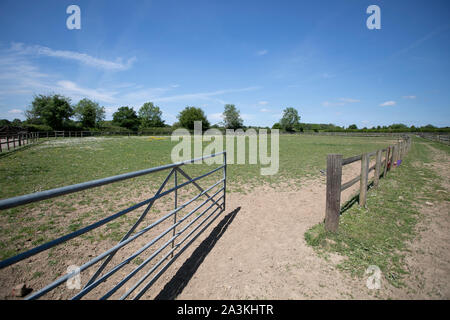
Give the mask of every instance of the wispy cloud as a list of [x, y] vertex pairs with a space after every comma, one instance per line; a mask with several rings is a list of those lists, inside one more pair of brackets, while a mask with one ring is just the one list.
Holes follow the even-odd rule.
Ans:
[[8, 111], [8, 113], [13, 114], [22, 114], [23, 112], [23, 110], [17, 109], [12, 109]]
[[402, 55], [419, 46], [423, 43], [437, 35], [442, 32], [446, 30], [450, 27], [450, 24], [449, 24], [439, 27], [413, 42], [412, 44], [392, 54], [390, 58], [398, 57], [398, 56]]
[[391, 100], [392, 101], [387, 101], [380, 104], [379, 106], [392, 106], [396, 105], [396, 102]]
[[22, 43], [13, 43], [10, 49], [18, 54], [31, 55], [38, 55], [59, 58], [68, 60], [72, 60], [80, 63], [86, 65], [105, 70], [112, 71], [121, 71], [129, 69], [136, 60], [136, 57], [130, 58], [124, 62], [122, 58], [117, 58], [116, 61], [111, 61], [94, 57], [84, 53], [74, 51], [60, 50], [54, 50], [50, 48], [44, 46], [36, 45], [30, 46], [26, 46]]
[[242, 119], [245, 120], [252, 120], [256, 117], [255, 116], [254, 114], [250, 114], [242, 113], [241, 116]]
[[325, 101], [321, 104], [326, 107], [340, 106], [344, 106], [351, 103], [355, 103], [360, 102], [360, 100], [352, 98], [339, 98], [338, 101], [331, 102], [327, 101]]
[[158, 97], [154, 98], [154, 102], [166, 102], [181, 101], [204, 100], [213, 100], [222, 104], [227, 103], [223, 100], [214, 97], [230, 93], [233, 93], [251, 91], [259, 89], [259, 87], [253, 86], [254, 87], [249, 87], [237, 89], [231, 89], [219, 90], [210, 92], [196, 93], [192, 93], [177, 95], [162, 97]]
[[107, 91], [96, 89], [84, 88], [71, 81], [65, 80], [57, 81], [57, 85], [56, 89], [63, 94], [68, 95], [73, 97], [74, 96], [81, 99], [86, 97], [98, 101], [108, 102], [112, 103], [117, 100], [113, 97], [118, 93], [116, 92]]
[[268, 50], [264, 49], [259, 51], [256, 53], [256, 55], [261, 56], [268, 54]]
[[267, 105], [268, 103], [268, 101], [259, 101], [258, 104], [261, 105]]
[[260, 109], [260, 112], [267, 113], [267, 112], [271, 112], [271, 110], [269, 109], [264, 108]]
[[325, 101], [321, 104], [326, 107], [339, 106], [343, 106], [346, 104], [343, 102], [333, 102]]
[[356, 103], [361, 101], [357, 99], [347, 98], [339, 98], [340, 101], [348, 103]]
[[222, 113], [215, 113], [207, 115], [207, 118], [212, 121], [222, 121], [224, 118]]
[[167, 92], [173, 89], [172, 85], [171, 87], [149, 88], [133, 90], [129, 92], [122, 95], [121, 96], [121, 100], [126, 101], [127, 101], [132, 104], [134, 103], [141, 104], [147, 101], [151, 100], [156, 99]]
[[23, 95], [30, 95], [38, 91], [49, 91], [52, 87], [48, 84], [53, 77], [50, 74], [41, 72], [38, 67], [34, 66], [30, 61], [19, 55], [15, 55], [8, 52], [5, 55], [3, 51], [0, 60], [0, 99], [6, 96]]
[[410, 95], [408, 96], [404, 96], [401, 98], [408, 99], [416, 99], [416, 96], [414, 95]]

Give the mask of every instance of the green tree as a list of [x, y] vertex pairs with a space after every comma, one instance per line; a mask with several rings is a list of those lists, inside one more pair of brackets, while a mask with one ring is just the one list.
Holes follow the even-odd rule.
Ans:
[[231, 104], [226, 104], [224, 110], [223, 114], [224, 122], [224, 127], [228, 129], [235, 129], [242, 128], [243, 124], [243, 120], [240, 116], [240, 112], [236, 109], [235, 105]]
[[161, 117], [162, 116], [162, 112], [158, 106], [153, 106], [155, 105], [151, 102], [147, 102], [142, 105], [138, 112], [138, 116], [140, 121], [140, 128], [158, 127], [162, 127], [164, 126], [164, 122]]
[[113, 114], [113, 123], [119, 126], [135, 131], [137, 130], [139, 124], [139, 120], [135, 111], [127, 106], [124, 106], [124, 107], [117, 108], [119, 109]]
[[10, 125], [11, 123], [9, 120], [5, 119], [0, 119], [0, 127]]
[[281, 125], [279, 124], [281, 123], [276, 122], [278, 123], [275, 123], [273, 124], [272, 129], [282, 129]]
[[19, 119], [15, 118], [11, 123], [12, 126], [19, 127], [22, 125], [22, 121]]
[[319, 132], [320, 126], [319, 124], [311, 124], [311, 129], [315, 132]]
[[74, 112], [79, 121], [81, 121], [83, 127], [89, 128], [93, 128], [97, 127], [100, 121], [104, 120], [105, 116], [105, 111], [104, 107], [100, 107], [98, 103], [92, 101], [86, 98], [81, 100], [80, 100], [74, 109]]
[[210, 124], [205, 115], [202, 109], [194, 107], [195, 106], [187, 106], [186, 108], [179, 113], [177, 117], [179, 121], [180, 126], [184, 128], [192, 130], [193, 128], [194, 130], [194, 121], [202, 121], [202, 129], [206, 129], [210, 127]]
[[283, 111], [283, 115], [281, 121], [280, 119], [280, 124], [283, 129], [287, 131], [293, 131], [295, 127], [299, 125], [300, 117], [297, 110], [293, 108], [288, 107]]
[[43, 124], [50, 126], [53, 129], [63, 129], [73, 115], [74, 111], [70, 103], [70, 99], [60, 95], [54, 94], [56, 95], [41, 95], [35, 96], [31, 106], [25, 113], [27, 119], [30, 123]]
[[348, 129], [355, 130], [357, 130], [358, 129], [356, 124], [353, 124], [349, 126]]
[[397, 124], [393, 124], [390, 126], [388, 126], [392, 129], [401, 130], [409, 129], [407, 128], [409, 127], [404, 124], [401, 123]]

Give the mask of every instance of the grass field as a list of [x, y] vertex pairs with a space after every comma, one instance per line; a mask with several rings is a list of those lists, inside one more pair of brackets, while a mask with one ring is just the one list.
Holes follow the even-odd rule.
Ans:
[[[170, 163], [170, 153], [176, 142], [171, 142], [169, 138], [139, 137], [115, 137], [113, 138], [66, 138], [46, 141], [32, 147], [7, 154], [0, 157], [0, 198], [6, 198], [45, 190]], [[145, 176], [61, 197], [0, 212], [0, 259], [4, 259], [17, 253], [98, 220], [150, 196], [155, 192], [168, 172]], [[227, 190], [231, 192], [249, 192], [252, 188], [267, 184], [275, 187], [283, 183], [295, 187], [320, 174], [319, 170], [325, 168], [327, 153], [342, 153], [344, 157], [354, 155], [384, 147], [390, 142], [385, 138], [306, 136], [280, 136], [280, 171], [274, 176], [260, 176], [260, 165], [228, 165]], [[86, 237], [91, 240], [109, 240], [118, 241], [129, 226], [136, 221], [137, 215], [129, 215], [109, 224], [106, 232], [94, 234]], [[208, 171], [207, 165], [189, 165], [184, 169], [192, 176]], [[155, 210], [167, 210], [164, 205], [174, 200], [168, 198], [160, 200], [160, 206], [155, 206]], [[220, 170], [217, 175], [210, 177], [210, 181], [216, 180], [222, 174]], [[205, 187], [213, 183], [205, 181], [200, 184]]]

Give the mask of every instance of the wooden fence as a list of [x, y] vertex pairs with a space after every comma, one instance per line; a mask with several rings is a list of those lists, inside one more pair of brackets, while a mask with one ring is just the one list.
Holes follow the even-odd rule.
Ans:
[[36, 142], [38, 139], [38, 134], [37, 132], [33, 132], [31, 133], [25, 133], [9, 134], [1, 135], [0, 138], [0, 153], [6, 151], [14, 150], [14, 149]]
[[47, 132], [37, 132], [38, 138], [80, 138], [89, 137], [112, 136], [142, 136], [155, 135], [159, 134], [160, 135], [167, 135], [167, 133], [162, 132], [161, 134], [156, 131], [150, 132], [130, 132], [122, 131], [124, 132], [116, 131], [118, 132], [88, 131], [49, 131]]
[[450, 145], [450, 134], [446, 134], [430, 133], [418, 133], [417, 135], [425, 139], [434, 141], [448, 145]]
[[[365, 206], [369, 182], [368, 176], [371, 171], [375, 170], [373, 182], [374, 187], [378, 186], [380, 177], [385, 178], [389, 170], [392, 170], [399, 166], [402, 160], [411, 147], [411, 138], [408, 136], [397, 144], [372, 152], [343, 159], [342, 154], [328, 154], [327, 159], [327, 175], [326, 198], [325, 227], [326, 231], [336, 232], [338, 229], [341, 207], [341, 192], [359, 182], [360, 183], [359, 194], [359, 206]], [[361, 161], [361, 170], [360, 175], [342, 184], [342, 167], [357, 161]], [[375, 157], [376, 161], [374, 165], [369, 167], [371, 157]], [[382, 159], [384, 153], [384, 161]]]

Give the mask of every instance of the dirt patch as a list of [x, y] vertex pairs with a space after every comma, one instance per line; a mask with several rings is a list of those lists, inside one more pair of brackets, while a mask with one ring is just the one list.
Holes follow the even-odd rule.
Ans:
[[[449, 233], [450, 223], [448, 202], [436, 202], [421, 209], [425, 219], [418, 225], [420, 236], [411, 243], [406, 261], [409, 272], [405, 279], [406, 287], [396, 288], [382, 280], [380, 290], [369, 290], [366, 286], [365, 280], [352, 278], [336, 269], [336, 264], [342, 261], [343, 257], [335, 254], [320, 258], [304, 241], [303, 234], [307, 229], [323, 220], [325, 205], [325, 183], [324, 178], [311, 182], [294, 192], [254, 190], [252, 194], [247, 195], [231, 194], [228, 200], [229, 208], [239, 207], [240, 211], [225, 233], [206, 257], [183, 290], [179, 295], [165, 296], [165, 298], [192, 299], [389, 299], [450, 299], [450, 262]], [[443, 152], [437, 152], [432, 165], [440, 175], [444, 171], [445, 189], [440, 192], [449, 192], [449, 159]], [[347, 181], [359, 174], [359, 162], [345, 168], [343, 172], [343, 182]], [[342, 203], [357, 191], [358, 184], [343, 193]]]
[[[325, 177], [304, 183], [297, 192], [284, 192], [277, 190], [258, 189], [247, 195], [231, 194], [226, 202], [229, 209], [240, 208], [238, 212], [226, 231], [206, 257], [185, 287], [177, 297], [179, 299], [338, 299], [355, 298], [366, 299], [371, 297], [363, 280], [353, 279], [337, 270], [335, 266], [343, 258], [337, 255], [331, 256], [326, 260], [318, 256], [305, 242], [304, 233], [312, 226], [323, 221], [325, 209]], [[360, 172], [358, 165], [346, 169], [346, 177], [352, 178]], [[343, 201], [347, 199], [353, 190], [349, 190]], [[164, 296], [164, 298], [175, 298], [174, 294]]]
[[410, 275], [407, 282], [408, 290], [402, 292], [398, 290], [396, 292], [400, 297], [418, 299], [450, 299], [450, 203], [447, 199], [450, 191], [450, 157], [444, 152], [433, 147], [428, 144], [424, 144], [430, 149], [432, 155], [433, 161], [430, 163], [421, 164], [432, 169], [437, 174], [442, 177], [441, 183], [443, 188], [435, 192], [440, 194], [436, 196], [440, 198], [444, 195], [444, 200], [428, 201], [420, 209], [423, 218], [418, 225], [419, 235], [410, 245], [411, 254], [408, 255], [406, 261]]

